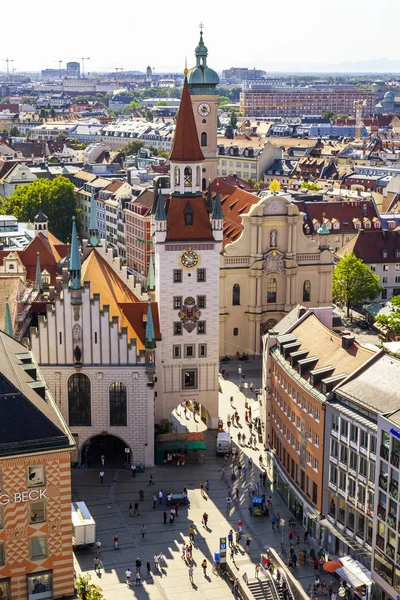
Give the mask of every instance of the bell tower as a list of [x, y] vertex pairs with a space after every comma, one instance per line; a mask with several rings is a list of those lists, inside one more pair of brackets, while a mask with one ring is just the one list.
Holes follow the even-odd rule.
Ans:
[[190, 69], [187, 76], [193, 109], [200, 146], [204, 156], [201, 185], [202, 190], [206, 190], [209, 180], [213, 181], [217, 176], [217, 129], [218, 107], [218, 92], [216, 88], [219, 82], [219, 75], [207, 65], [208, 50], [203, 41], [203, 24], [200, 24], [200, 40], [195, 50], [196, 66]]

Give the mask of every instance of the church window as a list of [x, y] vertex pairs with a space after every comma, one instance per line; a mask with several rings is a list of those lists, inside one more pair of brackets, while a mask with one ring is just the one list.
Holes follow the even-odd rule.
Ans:
[[174, 322], [173, 327], [173, 331], [174, 335], [182, 335], [182, 323], [180, 322]]
[[182, 281], [182, 269], [174, 269], [173, 274], [173, 282], [176, 283], [181, 283]]
[[197, 370], [195, 369], [192, 369], [188, 370], [183, 370], [182, 373], [182, 387], [185, 389], [195, 389], [198, 387], [197, 382]]
[[201, 296], [197, 296], [197, 306], [200, 308], [206, 308], [206, 296], [202, 295]]
[[125, 384], [121, 382], [115, 382], [111, 384], [109, 391], [109, 399], [110, 421], [110, 426], [127, 426], [127, 389]]
[[206, 178], [203, 177], [202, 182], [202, 191], [206, 190], [207, 186], [207, 182]]
[[198, 325], [197, 330], [198, 334], [205, 334], [206, 332], [206, 322], [204, 321], [198, 321]]
[[206, 357], [207, 355], [207, 345], [205, 344], [199, 344], [199, 357]]
[[236, 326], [233, 330], [233, 336], [236, 336], [234, 337], [238, 336], [239, 332], [238, 328]]
[[201, 168], [202, 167], [198, 166], [196, 168], [196, 187], [200, 187], [201, 175]]
[[174, 345], [173, 348], [173, 357], [174, 359], [181, 358], [181, 346], [179, 345]]
[[197, 269], [197, 281], [200, 282], [205, 282], [206, 280], [206, 270], [204, 269]]
[[174, 309], [181, 309], [182, 307], [182, 297], [180, 296], [176, 297], [176, 295], [173, 299], [173, 305]]
[[201, 146], [203, 147], [207, 146], [207, 134], [206, 132], [202, 132], [201, 135]]
[[311, 283], [309, 280], [305, 280], [303, 286], [303, 302], [308, 302], [310, 301], [311, 291]]
[[176, 166], [175, 169], [175, 186], [179, 186], [180, 184], [180, 170], [179, 166]]
[[234, 284], [232, 292], [232, 305], [236, 306], [240, 305], [240, 285], [238, 284]]
[[191, 358], [195, 357], [195, 346], [193, 345], [185, 345], [184, 348], [185, 358]]
[[68, 396], [69, 418], [69, 426], [91, 426], [91, 385], [89, 377], [82, 373], [74, 373], [68, 380]]
[[191, 167], [186, 166], [184, 170], [184, 186], [187, 187], [192, 187], [192, 171]]
[[270, 303], [276, 303], [277, 295], [277, 282], [275, 278], [272, 278], [268, 281], [267, 286], [267, 302]]

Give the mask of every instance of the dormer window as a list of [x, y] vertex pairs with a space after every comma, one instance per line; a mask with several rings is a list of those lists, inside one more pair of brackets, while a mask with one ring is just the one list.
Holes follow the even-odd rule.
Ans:
[[193, 224], [193, 210], [191, 205], [189, 201], [188, 201], [185, 208], [184, 212], [184, 216], [185, 226], [192, 226]]
[[387, 250], [386, 249], [382, 249], [382, 256], [383, 258], [387, 258], [388, 254]]
[[337, 221], [336, 221], [333, 226], [335, 230], [336, 229], [339, 229], [340, 227], [340, 223]]

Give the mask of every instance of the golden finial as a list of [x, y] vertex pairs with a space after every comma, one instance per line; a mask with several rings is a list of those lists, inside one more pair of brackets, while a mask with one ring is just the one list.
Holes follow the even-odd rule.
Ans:
[[184, 74], [186, 77], [188, 73], [187, 62], [187, 57], [185, 54], [185, 63]]

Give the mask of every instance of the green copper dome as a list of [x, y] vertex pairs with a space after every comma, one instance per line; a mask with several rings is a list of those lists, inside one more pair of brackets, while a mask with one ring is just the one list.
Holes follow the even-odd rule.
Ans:
[[195, 95], [198, 94], [217, 94], [216, 87], [219, 83], [219, 76], [215, 71], [207, 66], [207, 61], [208, 51], [203, 40], [203, 33], [201, 30], [199, 43], [195, 50], [196, 62], [196, 66], [190, 69], [188, 72], [187, 78], [191, 94]]
[[317, 231], [317, 235], [323, 236], [330, 235], [330, 232], [325, 222], [323, 222], [321, 226]]

